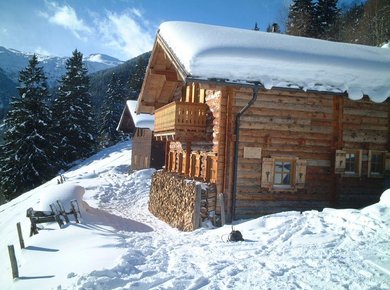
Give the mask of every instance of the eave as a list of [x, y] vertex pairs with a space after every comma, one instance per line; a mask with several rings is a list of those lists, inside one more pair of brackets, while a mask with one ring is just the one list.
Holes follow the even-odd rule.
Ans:
[[166, 44], [159, 34], [157, 34], [153, 49], [145, 75], [144, 81], [141, 90], [138, 100], [137, 113], [153, 114], [155, 110], [169, 103], [172, 99], [177, 89], [185, 83], [185, 80], [188, 75], [184, 68], [177, 59], [174, 54]]

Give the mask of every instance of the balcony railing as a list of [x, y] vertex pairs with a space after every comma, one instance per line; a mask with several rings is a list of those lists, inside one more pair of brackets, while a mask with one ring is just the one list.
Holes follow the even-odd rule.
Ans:
[[160, 108], [155, 111], [155, 122], [154, 135], [161, 138], [165, 137], [168, 139], [178, 141], [189, 141], [198, 140], [196, 141], [204, 140], [206, 136], [207, 105], [202, 103], [174, 102]]
[[218, 160], [217, 155], [213, 153], [193, 151], [190, 153], [189, 160], [188, 172], [186, 172], [186, 164], [187, 160], [186, 156], [187, 152], [185, 151], [181, 152], [171, 151], [169, 153], [167, 167], [166, 169], [171, 172], [176, 172], [196, 179], [200, 179], [209, 182], [216, 182], [217, 176], [217, 172]]

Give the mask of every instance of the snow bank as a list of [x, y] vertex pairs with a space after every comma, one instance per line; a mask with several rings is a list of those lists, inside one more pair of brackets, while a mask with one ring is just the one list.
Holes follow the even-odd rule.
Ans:
[[[369, 206], [363, 209], [362, 210], [361, 212], [373, 218], [381, 221], [385, 224], [390, 228], [390, 189], [386, 189], [381, 196], [380, 201], [377, 203]], [[390, 272], [390, 267], [389, 270]]]
[[159, 34], [181, 63], [189, 77], [208, 79], [214, 78], [225, 79], [235, 82], [248, 82], [259, 81], [268, 89], [275, 87], [298, 87], [304, 90], [311, 90], [335, 92], [343, 92], [347, 91], [351, 99], [359, 99], [365, 94], [378, 103], [390, 96], [390, 50], [360, 45], [333, 42], [315, 39], [278, 34], [186, 22], [166, 22], [160, 25]]
[[60, 201], [66, 211], [71, 211], [70, 200], [76, 200], [81, 208], [85, 208], [81, 206], [83, 205], [82, 198], [86, 190], [81, 186], [76, 184], [68, 183], [64, 184], [56, 185], [52, 185], [45, 188], [40, 192], [41, 197], [39, 206], [39, 210], [46, 211], [50, 211], [50, 204], [56, 204], [57, 206], [57, 201]]

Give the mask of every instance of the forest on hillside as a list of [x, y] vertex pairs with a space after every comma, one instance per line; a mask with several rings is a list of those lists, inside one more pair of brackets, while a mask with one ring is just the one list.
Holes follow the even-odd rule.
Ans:
[[380, 46], [390, 40], [390, 0], [379, 0], [355, 1], [350, 4], [339, 7], [339, 0], [293, 0], [288, 12], [288, 18], [286, 22], [286, 34], [329, 40], [351, 43], [375, 46]]

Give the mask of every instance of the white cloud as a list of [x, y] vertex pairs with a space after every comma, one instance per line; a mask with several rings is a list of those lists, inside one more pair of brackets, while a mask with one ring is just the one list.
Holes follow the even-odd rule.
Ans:
[[46, 2], [49, 12], [41, 12], [40, 15], [48, 19], [50, 23], [58, 25], [70, 30], [78, 39], [86, 41], [86, 38], [81, 35], [85, 34], [90, 34], [94, 30], [87, 26], [82, 19], [77, 16], [76, 11], [72, 7], [67, 5], [61, 6], [54, 2]]
[[147, 22], [143, 22], [141, 12], [135, 8], [122, 14], [118, 14], [113, 12], [107, 12], [106, 17], [103, 19], [95, 20], [98, 27], [99, 33], [102, 37], [104, 44], [119, 51], [128, 58], [131, 58], [147, 51], [151, 50], [154, 41], [154, 37], [147, 26]]

